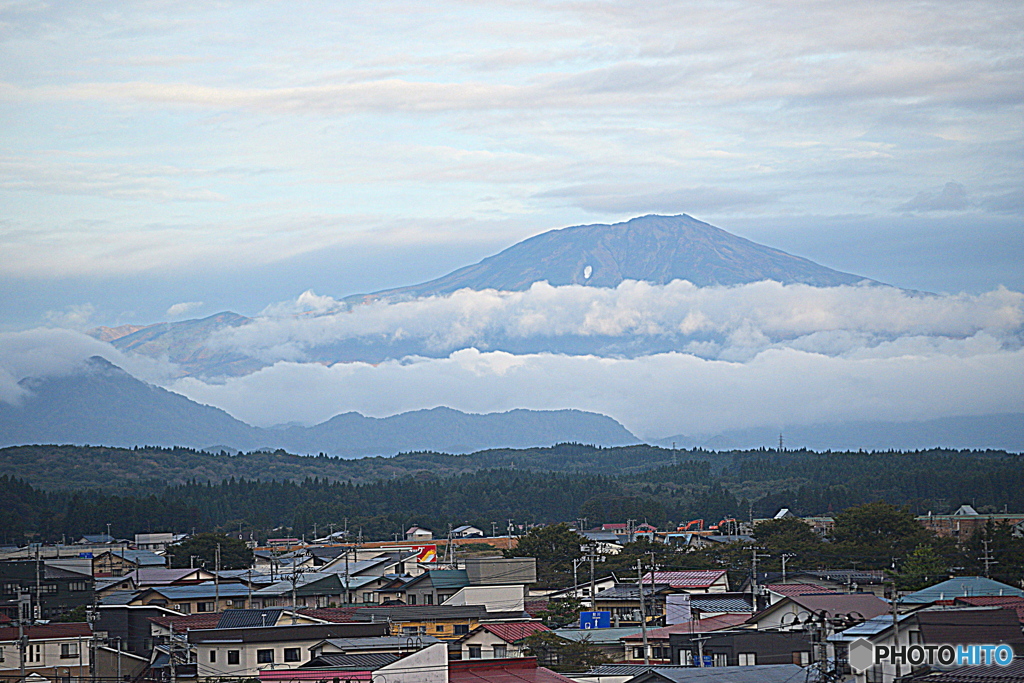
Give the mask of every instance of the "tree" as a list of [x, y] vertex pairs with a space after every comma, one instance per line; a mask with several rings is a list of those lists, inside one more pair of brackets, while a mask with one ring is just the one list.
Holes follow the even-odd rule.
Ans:
[[563, 584], [572, 574], [572, 561], [582, 556], [581, 545], [584, 541], [583, 537], [573, 530], [565, 523], [540, 527], [536, 527], [520, 538], [516, 548], [505, 551], [506, 557], [534, 557], [537, 561], [537, 584], [544, 587], [556, 587]]
[[253, 565], [253, 552], [240, 540], [218, 533], [201, 533], [168, 547], [167, 553], [171, 558], [171, 567], [181, 568], [193, 566], [200, 566], [212, 571], [216, 565], [216, 548], [220, 544], [220, 569], [247, 569]]
[[586, 638], [576, 641], [562, 638], [549, 631], [537, 633], [522, 640], [526, 656], [535, 656], [540, 664], [556, 671], [583, 671], [588, 670], [598, 665], [608, 663], [609, 659], [603, 654], [597, 646]]
[[883, 502], [874, 502], [850, 508], [836, 515], [832, 536], [837, 556], [856, 558], [859, 565], [868, 568], [884, 568], [903, 558], [907, 558], [919, 545], [936, 543], [934, 534], [923, 527], [907, 507], [899, 507]]
[[985, 559], [987, 550], [989, 559], [988, 574], [991, 578], [1017, 586], [1024, 571], [1024, 538], [1015, 535], [1015, 526], [1007, 522], [995, 523], [990, 519], [985, 526], [974, 533], [964, 545], [962, 558], [969, 570], [980, 575], [986, 575]]
[[798, 518], [782, 518], [762, 521], [754, 527], [754, 535], [758, 543], [771, 557], [766, 560], [765, 567], [781, 567], [781, 558], [784, 553], [794, 555], [789, 567], [802, 566], [806, 568], [816, 566], [820, 561], [825, 545], [820, 536], [806, 523]]
[[896, 589], [906, 591], [916, 591], [946, 579], [949, 574], [949, 565], [936, 551], [932, 545], [919, 545], [903, 563], [899, 572], [895, 574]]

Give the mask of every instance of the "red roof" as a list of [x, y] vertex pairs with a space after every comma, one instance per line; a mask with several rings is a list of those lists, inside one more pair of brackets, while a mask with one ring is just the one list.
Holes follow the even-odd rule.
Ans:
[[[647, 635], [648, 639], [668, 640], [671, 634], [705, 633], [733, 627], [745, 623], [749, 618], [749, 614], [739, 613], [730, 613], [682, 623], [660, 628], [648, 630]], [[643, 635], [639, 631], [635, 634], [623, 637], [622, 640], [641, 640]]]
[[1016, 596], [966, 596], [957, 598], [956, 602], [974, 606], [1000, 606], [1015, 610], [1019, 621], [1024, 625], [1024, 597]]
[[786, 596], [795, 596], [811, 594], [826, 594], [830, 593], [834, 594], [838, 592], [832, 589], [811, 584], [800, 583], [794, 584], [771, 584], [764, 586], [771, 591]]
[[[92, 632], [87, 622], [72, 622], [70, 623], [53, 623], [45, 625], [25, 626], [24, 632], [30, 640], [37, 640], [83, 637], [92, 637]], [[19, 636], [17, 627], [0, 627], [0, 642], [15, 641]]]
[[507, 623], [488, 623], [479, 625], [485, 630], [507, 642], [513, 643], [539, 632], [552, 630], [540, 622], [509, 622]]
[[202, 629], [210, 629], [216, 627], [221, 617], [221, 613], [205, 613], [185, 616], [172, 616], [150, 617], [149, 621], [169, 629], [173, 623], [175, 633], [184, 633], [189, 630]]
[[573, 680], [545, 668], [537, 666], [536, 658], [518, 658], [514, 659], [500, 659], [449, 661], [449, 683], [574, 683]]
[[[726, 574], [726, 570], [692, 570], [690, 571], [675, 571], [653, 572], [653, 583], [660, 584], [666, 584], [673, 588], [704, 588], [709, 587]], [[648, 572], [643, 578], [643, 582], [652, 583], [652, 573]]]
[[334, 623], [348, 623], [354, 621], [353, 616], [362, 607], [344, 607], [342, 608], [302, 608], [295, 611], [300, 614]]

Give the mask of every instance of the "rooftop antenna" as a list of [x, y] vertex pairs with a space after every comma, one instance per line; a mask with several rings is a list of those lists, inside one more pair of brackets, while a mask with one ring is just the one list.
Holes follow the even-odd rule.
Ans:
[[780, 453], [783, 452], [784, 448], [784, 441], [782, 432], [780, 431], [778, 443], [778, 449]]

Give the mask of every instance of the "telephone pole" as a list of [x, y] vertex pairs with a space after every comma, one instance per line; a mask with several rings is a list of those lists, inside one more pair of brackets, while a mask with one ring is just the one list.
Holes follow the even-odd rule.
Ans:
[[638, 557], [637, 561], [638, 581], [638, 587], [640, 607], [640, 616], [643, 646], [644, 660], [644, 664], [649, 665], [648, 639], [647, 637], [645, 601], [643, 589], [643, 578], [641, 561]]
[[989, 545], [991, 542], [988, 538], [982, 539], [983, 549], [983, 556], [979, 558], [984, 564], [985, 577], [990, 579], [990, 570], [992, 564], [999, 564], [994, 559]]

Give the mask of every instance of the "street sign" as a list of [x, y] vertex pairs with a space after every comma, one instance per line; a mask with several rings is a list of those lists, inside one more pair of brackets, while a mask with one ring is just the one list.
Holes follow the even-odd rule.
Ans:
[[586, 629], [609, 628], [611, 623], [611, 613], [608, 611], [588, 611], [580, 613], [580, 629]]

